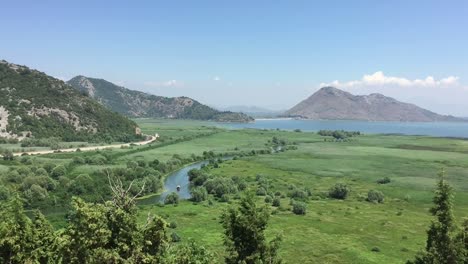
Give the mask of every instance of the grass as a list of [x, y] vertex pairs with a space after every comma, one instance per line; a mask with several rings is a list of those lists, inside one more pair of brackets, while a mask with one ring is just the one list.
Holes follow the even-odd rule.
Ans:
[[[314, 133], [267, 130], [227, 130], [216, 128], [208, 122], [138, 119], [139, 124], [145, 134], [157, 133], [165, 140], [185, 139], [178, 143], [171, 144], [155, 143], [150, 147], [144, 146], [109, 151], [115, 158], [110, 166], [124, 166], [128, 160], [142, 159], [148, 161], [156, 159], [166, 161], [176, 154], [187, 157], [193, 154], [200, 155], [205, 151], [220, 153], [266, 148], [265, 144], [275, 136], [297, 145], [297, 149], [275, 154], [253, 156], [225, 162], [218, 168], [212, 169], [211, 173], [220, 177], [240, 176], [246, 179], [251, 189], [256, 189], [256, 175], [261, 174], [270, 181], [270, 191], [287, 194], [290, 185], [310, 188], [313, 197], [307, 202], [307, 213], [304, 217], [295, 215], [290, 211], [289, 198], [281, 198], [281, 208], [271, 208], [276, 212], [272, 215], [267, 233], [270, 240], [276, 234], [282, 234], [283, 238], [280, 254], [287, 263], [403, 263], [424, 248], [427, 227], [432, 219], [427, 210], [431, 207], [433, 192], [438, 172], [444, 167], [448, 180], [456, 192], [454, 210], [457, 221], [468, 215], [468, 141], [460, 139], [438, 138], [419, 136], [381, 135], [365, 135], [354, 138], [349, 142], [324, 142], [324, 138]], [[177, 227], [174, 231], [185, 241], [192, 239], [214, 251], [218, 262], [223, 260], [222, 229], [218, 219], [221, 214], [231, 204], [219, 202], [198, 204], [183, 200], [178, 206], [165, 206], [149, 205], [141, 206], [138, 219], [142, 224], [149, 213], [157, 214], [177, 223]], [[66, 164], [76, 155], [95, 155], [95, 152], [53, 154], [34, 157], [38, 163], [52, 162], [58, 164]], [[345, 201], [333, 200], [326, 197], [329, 188], [338, 182], [343, 182], [350, 186], [351, 194]], [[371, 188], [385, 193], [385, 204], [369, 204], [363, 199]], [[76, 165], [70, 174], [90, 173], [104, 166]], [[54, 212], [47, 217], [58, 227], [63, 226], [63, 215]], [[391, 183], [383, 185], [377, 184], [376, 180], [390, 176]], [[0, 173], [13, 164], [0, 162]], [[263, 197], [259, 197], [258, 203], [263, 203]], [[230, 203], [237, 203], [233, 196]], [[381, 251], [371, 250], [377, 247]]]

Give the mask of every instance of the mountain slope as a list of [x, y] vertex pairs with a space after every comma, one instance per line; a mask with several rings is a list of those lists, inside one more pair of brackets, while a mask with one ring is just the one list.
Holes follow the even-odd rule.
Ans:
[[324, 87], [305, 100], [296, 105], [285, 113], [286, 116], [297, 117], [309, 119], [354, 120], [383, 121], [405, 121], [422, 122], [445, 121], [461, 121], [463, 120], [452, 116], [446, 116], [440, 115], [412, 104], [400, 102], [392, 98], [379, 94], [373, 94], [361, 96], [356, 96], [344, 91], [331, 87]]
[[130, 117], [176, 118], [185, 119], [190, 119], [209, 120], [225, 122], [246, 122], [253, 121], [250, 117], [244, 114], [227, 111], [221, 112], [202, 104], [197, 101], [187, 97], [177, 97], [171, 98], [153, 95], [138, 91], [131, 90], [121, 87], [102, 79], [90, 78], [82, 76], [77, 76], [67, 82], [71, 86], [80, 91], [87, 94], [112, 110]]
[[137, 126], [134, 122], [116, 113], [111, 112], [90, 98], [79, 93], [63, 82], [36, 70], [32, 70], [26, 67], [10, 63], [3, 60], [0, 63], [0, 137], [19, 138], [30, 136], [38, 138], [49, 137], [59, 137], [66, 141], [77, 140], [97, 140], [101, 139], [127, 141], [136, 137]]

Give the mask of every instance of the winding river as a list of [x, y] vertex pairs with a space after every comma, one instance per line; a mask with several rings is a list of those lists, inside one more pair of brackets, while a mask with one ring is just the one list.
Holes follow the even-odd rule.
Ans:
[[[139, 205], [145, 205], [159, 203], [163, 203], [166, 196], [172, 192], [177, 192], [180, 199], [186, 200], [191, 198], [190, 189], [190, 184], [189, 179], [188, 172], [193, 169], [200, 169], [204, 165], [208, 164], [208, 161], [199, 161], [201, 162], [194, 163], [184, 167], [168, 175], [165, 180], [164, 185], [164, 191], [161, 195], [156, 195], [141, 199], [137, 200]], [[178, 192], [176, 191], [176, 187], [180, 184], [180, 189]]]

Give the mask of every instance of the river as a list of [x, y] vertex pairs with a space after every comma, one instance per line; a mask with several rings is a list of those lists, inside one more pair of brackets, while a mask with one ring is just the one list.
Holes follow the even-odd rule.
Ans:
[[307, 120], [285, 119], [258, 119], [252, 123], [217, 123], [218, 126], [237, 129], [243, 128], [266, 129], [275, 129], [290, 130], [299, 129], [303, 131], [334, 130], [339, 130], [358, 131], [370, 134], [392, 134], [415, 135], [423, 135], [439, 137], [451, 137], [468, 138], [468, 122], [378, 122], [343, 120]]
[[[164, 184], [164, 190], [162, 194], [150, 196], [146, 198], [141, 199], [137, 200], [139, 205], [144, 205], [158, 203], [163, 203], [166, 196], [172, 192], [177, 192], [179, 196], [180, 199], [186, 200], [191, 198], [190, 189], [190, 184], [188, 174], [189, 171], [193, 169], [200, 169], [204, 165], [208, 164], [208, 161], [199, 161], [201, 162], [194, 163], [184, 167], [183, 168], [169, 174], [166, 178]], [[177, 191], [176, 189], [179, 184], [181, 190]]]

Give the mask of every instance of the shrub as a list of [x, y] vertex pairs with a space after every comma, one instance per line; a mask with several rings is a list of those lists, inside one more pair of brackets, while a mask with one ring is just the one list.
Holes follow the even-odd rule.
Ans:
[[273, 200], [272, 205], [276, 207], [279, 207], [281, 202], [280, 198], [279, 197], [275, 197]]
[[181, 240], [180, 236], [176, 233], [174, 231], [171, 235], [171, 241], [174, 242], [180, 242]]
[[350, 189], [346, 184], [338, 183], [329, 190], [329, 195], [331, 198], [340, 199], [346, 199], [350, 192]]
[[272, 203], [273, 199], [270, 195], [269, 195], [267, 195], [264, 200], [266, 204], [267, 203], [269, 204]]
[[373, 252], [380, 252], [381, 251], [380, 248], [375, 246], [376, 247], [374, 247], [370, 250]]
[[215, 179], [210, 179], [205, 182], [204, 185], [208, 193], [212, 194], [219, 198], [220, 198], [225, 194], [232, 194], [237, 193], [238, 189], [234, 182], [229, 178], [213, 178]]
[[382, 192], [375, 190], [370, 190], [368, 193], [367, 197], [367, 201], [375, 203], [383, 203], [384, 201], [384, 194]]
[[191, 200], [195, 202], [201, 202], [206, 200], [208, 196], [208, 193], [205, 187], [201, 186], [202, 187], [197, 187], [192, 189], [191, 192], [192, 197]]
[[228, 195], [226, 194], [225, 194], [221, 196], [220, 201], [221, 202], [229, 202], [230, 199]]
[[267, 192], [264, 187], [258, 187], [256, 193], [256, 195], [261, 196], [263, 196], [267, 194]]
[[306, 210], [307, 208], [306, 204], [302, 202], [294, 201], [293, 204], [293, 213], [297, 215], [304, 215], [306, 214]]
[[3, 155], [3, 160], [10, 161], [14, 160], [14, 156], [12, 151], [8, 150], [5, 150], [2, 155]]
[[170, 222], [169, 224], [169, 228], [173, 229], [177, 228], [177, 223], [175, 222]]
[[387, 184], [391, 182], [391, 179], [388, 177], [383, 177], [385, 178], [378, 179], [377, 182], [379, 184]]
[[61, 165], [56, 166], [53, 170], [52, 169], [51, 176], [56, 179], [61, 176], [64, 176], [66, 174], [66, 170], [65, 166]]
[[85, 164], [85, 159], [81, 157], [74, 157], [73, 159], [73, 163], [76, 164]]
[[177, 193], [173, 192], [169, 194], [165, 197], [164, 203], [167, 204], [173, 204], [175, 205], [179, 203], [179, 195]]
[[294, 198], [292, 199], [297, 199], [304, 200], [308, 198], [309, 194], [309, 192], [305, 190], [297, 189], [299, 188], [294, 188], [290, 194], [289, 193], [289, 197]]

